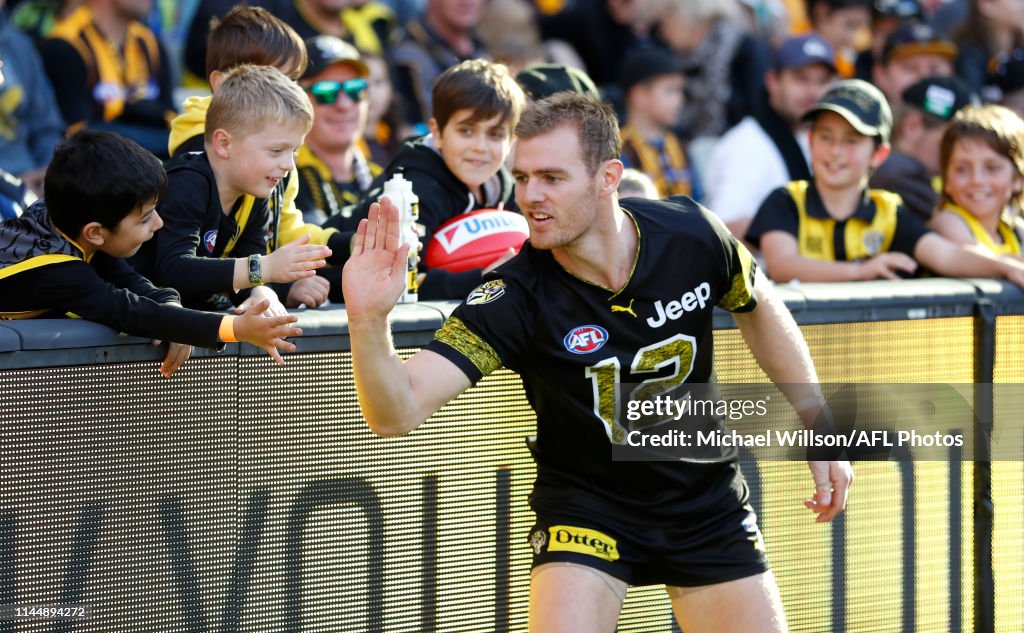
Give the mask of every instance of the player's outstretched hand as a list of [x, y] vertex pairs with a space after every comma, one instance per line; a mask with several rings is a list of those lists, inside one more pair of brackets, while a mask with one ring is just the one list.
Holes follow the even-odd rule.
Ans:
[[264, 282], [277, 282], [286, 283], [313, 276], [316, 269], [326, 266], [325, 258], [333, 254], [327, 246], [309, 244], [309, 236], [305, 235], [279, 248], [272, 253], [262, 258], [262, 276]]
[[804, 501], [804, 505], [817, 514], [816, 522], [828, 522], [845, 509], [849, 491], [854, 479], [852, 467], [848, 461], [809, 461], [809, 465], [815, 485], [815, 491], [812, 497]]
[[371, 204], [368, 217], [360, 221], [352, 245], [352, 251], [343, 271], [343, 288], [346, 309], [350, 318], [384, 319], [405, 291], [405, 278], [409, 245], [400, 245], [399, 210], [387, 197], [380, 202]]
[[250, 343], [266, 351], [278, 364], [284, 364], [279, 350], [291, 352], [296, 350], [295, 345], [284, 340], [290, 336], [302, 336], [302, 330], [290, 324], [297, 322], [297, 317], [289, 314], [281, 316], [265, 316], [264, 312], [269, 308], [269, 302], [264, 300], [251, 306], [241, 315], [235, 318], [233, 325], [236, 339]]

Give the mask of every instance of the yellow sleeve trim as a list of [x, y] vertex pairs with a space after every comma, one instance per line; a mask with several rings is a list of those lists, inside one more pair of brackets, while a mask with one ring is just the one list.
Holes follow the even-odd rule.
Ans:
[[740, 260], [741, 271], [733, 276], [730, 290], [717, 305], [728, 311], [734, 311], [741, 308], [749, 303], [753, 296], [753, 282], [752, 278], [753, 258], [747, 249], [741, 244], [737, 243], [737, 254]]
[[502, 362], [496, 352], [489, 344], [474, 333], [458, 318], [453, 316], [449, 318], [435, 334], [435, 340], [447, 345], [464, 356], [473, 363], [484, 377], [503, 366]]
[[40, 255], [7, 267], [0, 270], [0, 279], [6, 278], [25, 271], [47, 265], [72, 261], [84, 261], [80, 258], [68, 255], [56, 254], [48, 254], [46, 255]]

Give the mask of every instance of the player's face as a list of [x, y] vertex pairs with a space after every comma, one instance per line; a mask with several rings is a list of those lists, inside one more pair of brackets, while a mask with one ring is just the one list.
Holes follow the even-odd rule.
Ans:
[[877, 158], [875, 140], [859, 133], [844, 119], [834, 112], [822, 111], [816, 118], [811, 128], [810, 141], [811, 160], [816, 184], [823, 190], [841, 190], [864, 187], [870, 170], [885, 157]]
[[835, 78], [834, 73], [824, 64], [816, 63], [801, 67], [770, 72], [767, 76], [767, 87], [769, 91], [771, 105], [790, 125], [797, 126], [803, 116], [817, 103], [822, 99]]
[[302, 145], [306, 131], [303, 125], [297, 123], [287, 124], [276, 123], [265, 127], [261, 131], [242, 136], [237, 134], [231, 139], [229, 147], [230, 158], [227, 164], [229, 186], [238, 192], [252, 195], [258, 198], [266, 198], [281, 179], [294, 168], [294, 153]]
[[577, 130], [571, 125], [563, 125], [545, 134], [529, 139], [520, 139], [517, 143], [513, 173], [516, 181], [515, 193], [518, 205], [529, 223], [531, 244], [538, 249], [568, 248], [582, 238], [594, 224], [598, 208], [598, 195], [601, 187], [600, 172], [592, 176], [584, 163]]
[[979, 218], [997, 217], [1009, 202], [1011, 196], [1021, 188], [1022, 180], [1007, 157], [995, 151], [984, 140], [967, 137], [954, 142], [944, 180], [944, 190], [955, 203]]
[[136, 253], [144, 242], [150, 239], [156, 231], [163, 226], [163, 221], [155, 210], [156, 202], [151, 202], [143, 205], [123, 218], [113, 230], [102, 229], [104, 233], [104, 242], [99, 250], [114, 257], [123, 258], [130, 257]]
[[470, 122], [474, 114], [473, 110], [466, 108], [457, 111], [448, 121], [442, 129], [438, 129], [436, 122], [433, 118], [430, 126], [434, 136], [435, 143], [446, 165], [461, 182], [471, 189], [477, 188], [496, 174], [509, 153], [511, 142], [510, 130], [507, 122], [500, 115], [484, 120]]
[[[359, 73], [348, 64], [339, 63], [329, 67], [314, 77], [304, 81], [303, 86], [310, 98], [314, 112], [314, 121], [306, 142], [318, 150], [330, 152], [343, 152], [361, 137], [365, 129], [368, 109], [367, 91], [364, 87], [360, 94], [353, 99], [342, 87], [347, 80], [359, 79]], [[310, 87], [318, 84], [330, 88], [325, 95], [310, 94]]]

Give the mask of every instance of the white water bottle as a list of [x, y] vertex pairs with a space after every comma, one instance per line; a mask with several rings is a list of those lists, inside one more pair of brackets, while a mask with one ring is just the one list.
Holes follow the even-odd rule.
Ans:
[[406, 269], [406, 291], [399, 300], [399, 303], [415, 303], [418, 299], [417, 279], [418, 273], [418, 258], [419, 236], [415, 227], [418, 220], [419, 209], [418, 204], [418, 198], [413, 192], [411, 182], [405, 179], [401, 173], [397, 173], [385, 182], [382, 197], [387, 197], [395, 204], [399, 211], [400, 231], [400, 239], [402, 243], [410, 245]]

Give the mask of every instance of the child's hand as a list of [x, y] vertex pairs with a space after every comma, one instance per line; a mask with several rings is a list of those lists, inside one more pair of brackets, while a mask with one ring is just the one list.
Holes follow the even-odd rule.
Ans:
[[252, 306], [266, 301], [267, 307], [264, 315], [270, 317], [287, 315], [287, 310], [281, 303], [276, 294], [272, 289], [264, 286], [253, 288], [248, 298], [234, 310], [236, 314], [241, 314], [245, 312]]
[[897, 252], [885, 252], [860, 263], [863, 280], [879, 279], [901, 279], [900, 273], [913, 274], [917, 268], [917, 262], [906, 254]]
[[309, 308], [318, 308], [327, 301], [330, 289], [330, 283], [326, 278], [315, 275], [314, 276], [296, 281], [290, 288], [285, 305], [289, 308], [296, 308], [303, 304]]
[[[189, 345], [169, 342], [169, 348], [164, 360], [159, 370], [161, 374], [164, 378], [170, 378], [173, 373], [190, 357], [193, 347]], [[155, 346], [161, 345], [162, 341], [158, 339], [153, 339], [151, 343]]]
[[265, 350], [278, 364], [285, 364], [278, 350], [283, 350], [291, 352], [296, 350], [294, 345], [285, 341], [288, 336], [302, 336], [302, 329], [289, 325], [297, 321], [297, 317], [292, 315], [276, 316], [264, 316], [269, 307], [269, 302], [263, 300], [248, 306], [243, 314], [235, 318], [233, 325], [235, 339], [250, 343]]
[[332, 254], [331, 250], [326, 246], [308, 244], [310, 237], [306, 235], [281, 247], [272, 253], [262, 257], [262, 274], [264, 282], [290, 282], [313, 276], [316, 269], [326, 266], [325, 258]]

